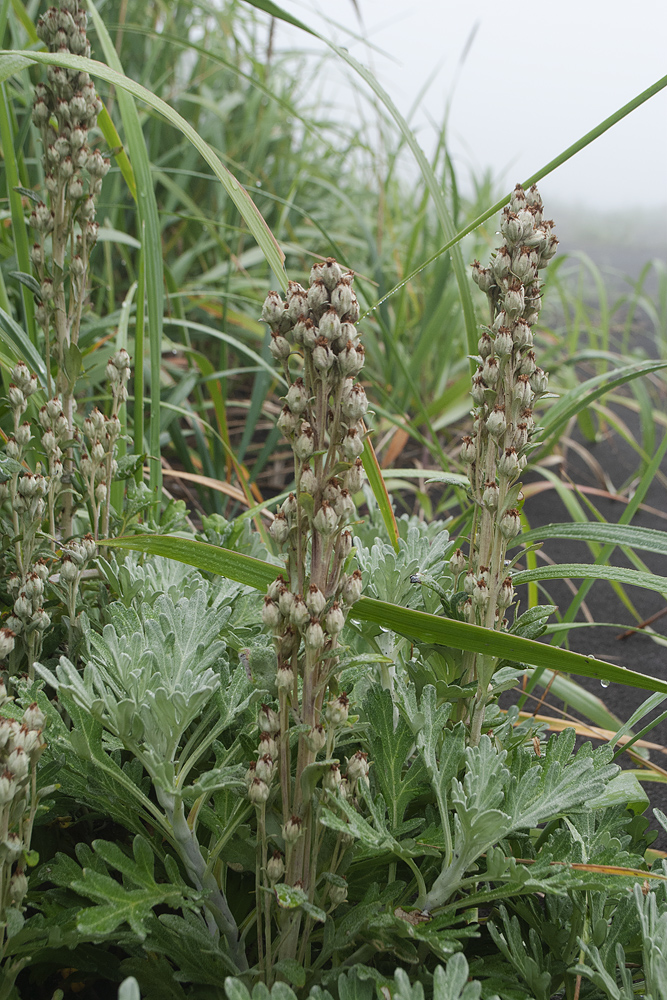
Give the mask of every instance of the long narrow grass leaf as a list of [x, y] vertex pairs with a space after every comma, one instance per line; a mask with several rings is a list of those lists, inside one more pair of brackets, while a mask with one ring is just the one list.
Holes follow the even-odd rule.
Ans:
[[171, 124], [181, 131], [206, 161], [220, 181], [241, 215], [284, 290], [287, 286], [287, 277], [284, 270], [284, 255], [268, 226], [246, 190], [224, 165], [211, 147], [182, 116], [169, 105], [146, 88], [101, 62], [69, 54], [0, 50], [0, 81], [5, 80], [24, 69], [32, 63], [51, 64], [87, 72], [133, 95], [157, 111]]
[[[357, 620], [371, 622], [419, 641], [467, 650], [537, 666], [566, 671], [652, 691], [667, 691], [667, 682], [589, 657], [507, 633], [483, 628], [479, 626], [405, 608], [368, 598], [362, 598], [353, 606], [352, 617]], [[262, 590], [266, 589], [275, 578], [279, 568], [256, 558], [193, 539], [165, 535], [124, 537], [105, 540], [100, 544], [164, 556]]]
[[651, 552], [667, 555], [667, 532], [638, 526], [609, 523], [558, 523], [549, 524], [527, 531], [513, 541], [512, 545], [522, 544], [529, 545], [539, 541], [555, 539], [560, 539], [602, 542], [609, 542]]
[[389, 539], [395, 551], [399, 552], [399, 537], [398, 528], [382, 471], [379, 466], [375, 452], [369, 437], [364, 439], [364, 449], [361, 457], [367, 477], [377, 503], [386, 528]]

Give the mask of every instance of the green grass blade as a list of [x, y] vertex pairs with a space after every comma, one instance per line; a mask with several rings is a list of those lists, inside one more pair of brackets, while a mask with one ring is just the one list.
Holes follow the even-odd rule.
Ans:
[[550, 524], [525, 532], [513, 541], [512, 547], [521, 544], [529, 545], [535, 542], [553, 539], [563, 539], [612, 543], [651, 552], [667, 555], [667, 532], [631, 525], [625, 525], [613, 523], [559, 523]]
[[[14, 148], [14, 141], [10, 108], [4, 83], [0, 87], [0, 141], [2, 145], [5, 174], [17, 263], [19, 270], [26, 274], [32, 274], [32, 266], [29, 245], [28, 231], [20, 193], [16, 190], [20, 185], [19, 171]], [[34, 301], [32, 292], [22, 283], [21, 290], [25, 323], [30, 341], [36, 344], [36, 335], [34, 315]]]
[[180, 114], [146, 88], [106, 65], [97, 61], [78, 56], [43, 52], [0, 50], [0, 81], [5, 80], [24, 69], [32, 63], [51, 64], [88, 72], [92, 76], [102, 79], [144, 102], [158, 112], [171, 124], [181, 131], [206, 161], [222, 184], [230, 198], [237, 208], [284, 290], [287, 286], [287, 277], [284, 270], [284, 255], [268, 226], [245, 189], [223, 164], [212, 148]]
[[98, 116], [97, 124], [109, 148], [114, 151], [114, 158], [135, 202], [137, 201], [137, 192], [136, 183], [132, 166], [128, 158], [119, 135], [105, 105]]
[[541, 419], [541, 438], [547, 449], [554, 443], [562, 427], [581, 410], [607, 392], [638, 377], [666, 368], [667, 362], [661, 361], [651, 361], [630, 364], [611, 372], [604, 372], [587, 380], [568, 391], [552, 405]]
[[[363, 598], [354, 605], [352, 616], [355, 620], [371, 622], [419, 641], [467, 650], [537, 666], [566, 671], [652, 691], [667, 691], [667, 682], [572, 652], [503, 632], [497, 632], [474, 625], [403, 608], [369, 598]], [[202, 570], [229, 578], [264, 591], [277, 574], [279, 568], [252, 557], [193, 539], [165, 535], [124, 537], [106, 540], [100, 543], [112, 547], [141, 551], [174, 559]]]
[[555, 580], [565, 579], [600, 580], [614, 581], [655, 591], [667, 596], [667, 577], [658, 576], [654, 574], [620, 567], [579, 563], [567, 563], [538, 567], [534, 569], [521, 571], [513, 575], [513, 584], [518, 585], [534, 581]]
[[[275, 4], [266, 0], [247, 0], [254, 6], [307, 32], [325, 43], [366, 82], [395, 122], [418, 164], [422, 176], [432, 198], [445, 238], [450, 244], [452, 262], [457, 283], [463, 312], [469, 354], [474, 355], [477, 350], [477, 336], [476, 321], [468, 276], [462, 255], [457, 245], [455, 227], [444, 197], [442, 187], [413, 132], [388, 95], [370, 71], [355, 59], [347, 49], [338, 46], [326, 37], [318, 34]], [[475, 369], [475, 363], [471, 361], [471, 370]]]
[[[593, 142], [612, 127], [651, 98], [667, 87], [667, 76], [666, 75], [608, 117], [524, 181], [523, 186], [528, 187], [542, 179]], [[417, 275], [463, 239], [467, 235], [478, 228], [491, 217], [499, 212], [509, 203], [511, 195], [508, 194], [478, 216], [460, 231], [450, 240], [391, 289], [376, 304], [376, 308], [401, 290], [406, 284], [414, 279]], [[246, 0], [256, 6], [266, 9], [275, 5], [269, 4], [263, 7], [258, 0]], [[315, 33], [300, 22], [296, 22], [298, 26], [312, 34]], [[273, 16], [282, 16], [277, 13]]]
[[8, 313], [0, 308], [0, 337], [16, 355], [17, 359], [23, 360], [37, 376], [43, 388], [47, 388], [46, 367], [40, 354], [25, 332]]
[[398, 529], [390, 499], [385, 483], [383, 472], [380, 467], [369, 436], [364, 439], [364, 449], [361, 457], [369, 483], [379, 507], [390, 541], [395, 551], [399, 552], [399, 536]]
[[[143, 251], [144, 259], [145, 293], [147, 305], [150, 364], [151, 408], [149, 420], [149, 477], [155, 512], [159, 509], [162, 492], [162, 470], [160, 458], [161, 406], [160, 392], [161, 382], [160, 378], [164, 311], [164, 279], [160, 222], [155, 194], [150, 162], [137, 109], [133, 99], [124, 89], [118, 89], [117, 97], [136, 184], [139, 223], [144, 236]], [[117, 73], [122, 74], [122, 66], [112, 41], [101, 18], [93, 4], [89, 2], [88, 6], [105, 55], [110, 65]]]

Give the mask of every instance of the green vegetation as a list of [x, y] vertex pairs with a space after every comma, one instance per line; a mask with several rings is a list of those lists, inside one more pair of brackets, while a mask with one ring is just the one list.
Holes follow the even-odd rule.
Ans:
[[[0, 6], [0, 135], [2, 142], [0, 257], [0, 564], [0, 999], [63, 998], [66, 986], [87, 997], [259, 1000], [424, 1000], [571, 1000], [667, 996], [667, 858], [650, 847], [667, 818], [649, 805], [642, 782], [665, 781], [648, 741], [667, 692], [667, 682], [572, 651], [567, 643], [592, 585], [612, 587], [639, 624], [630, 586], [667, 595], [667, 578], [649, 572], [642, 555], [667, 551], [664, 533], [633, 524], [667, 451], [664, 392], [667, 286], [664, 265], [649, 261], [632, 287], [611, 290], [591, 260], [554, 258], [557, 241], [534, 184], [667, 84], [661, 80], [503, 198], [485, 177], [465, 196], [449, 157], [444, 126], [431, 162], [375, 78], [343, 49], [330, 48], [358, 79], [364, 115], [354, 123], [311, 101], [312, 62], [273, 50], [267, 17], [287, 17], [271, 2], [145, 5], [64, 0], [47, 12], [10, 0]], [[635, 467], [616, 489], [625, 502], [619, 525], [606, 523], [589, 495], [556, 473], [575, 429], [590, 444], [612, 430], [635, 451]], [[629, 719], [619, 719], [577, 682], [579, 676], [646, 690], [648, 698]], [[522, 504], [541, 479], [563, 500], [569, 521], [532, 530]], [[560, 720], [520, 712], [536, 684], [587, 721], [556, 734]], [[539, 547], [546, 538], [579, 540], [590, 550], [589, 562], [547, 563]], [[572, 583], [570, 606], [557, 608], [548, 596], [554, 579]], [[520, 688], [519, 705], [501, 708], [499, 695]], [[401, 179], [405, 156], [417, 166], [414, 184]], [[596, 735], [596, 746], [575, 744], [577, 731]], [[635, 766], [621, 772], [615, 758], [627, 753]], [[611, 565], [617, 549], [631, 566]]]

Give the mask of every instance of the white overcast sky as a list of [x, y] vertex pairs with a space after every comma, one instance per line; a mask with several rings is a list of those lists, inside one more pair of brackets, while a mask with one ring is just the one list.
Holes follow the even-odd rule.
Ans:
[[[477, 0], [473, 4], [452, 0], [357, 0], [369, 40], [389, 55], [390, 59], [347, 37], [344, 30], [322, 20], [324, 14], [355, 32], [360, 32], [352, 0], [282, 0], [281, 6], [323, 34], [327, 34], [371, 68], [402, 112], [406, 113], [433, 71], [438, 71], [423, 101], [424, 112], [416, 118], [421, 144], [429, 151], [433, 134], [427, 116], [439, 123], [450, 99], [449, 146], [462, 176], [489, 168], [506, 187], [527, 177], [613, 112], [667, 73], [667, 0], [533, 0], [520, 5], [500, 0]], [[595, 210], [662, 207], [667, 203], [667, 89], [658, 94], [539, 184], [545, 200], [583, 204]], [[299, 43], [313, 51], [313, 38], [281, 25], [277, 38], [282, 47]], [[474, 26], [478, 26], [463, 67], [459, 63]], [[660, 211], [658, 225], [665, 227], [665, 211]]]

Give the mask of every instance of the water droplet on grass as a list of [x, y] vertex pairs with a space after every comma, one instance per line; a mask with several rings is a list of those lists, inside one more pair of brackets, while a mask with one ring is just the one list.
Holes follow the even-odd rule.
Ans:
[[600, 685], [604, 688], [608, 688], [610, 683], [609, 680], [603, 679], [600, 680]]

